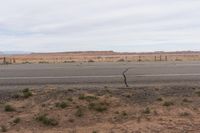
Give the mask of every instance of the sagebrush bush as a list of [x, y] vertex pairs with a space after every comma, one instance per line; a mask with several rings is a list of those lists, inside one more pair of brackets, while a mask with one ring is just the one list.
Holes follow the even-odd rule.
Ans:
[[2, 125], [0, 126], [1, 128], [1, 132], [7, 132], [7, 130], [6, 126]]
[[171, 101], [165, 101], [163, 104], [163, 106], [171, 106], [175, 104]]
[[27, 88], [22, 91], [23, 95], [24, 98], [28, 98], [32, 96], [32, 92], [28, 89], [30, 88]]
[[89, 109], [92, 110], [99, 112], [103, 112], [107, 110], [107, 107], [104, 103], [96, 102], [97, 103], [93, 102], [89, 104]]
[[83, 110], [80, 106], [75, 113], [75, 116], [80, 117], [82, 117], [84, 114]]
[[14, 119], [13, 122], [13, 123], [17, 124], [20, 123], [21, 119], [18, 117]]
[[150, 108], [148, 106], [146, 109], [145, 107], [145, 111], [144, 109], [142, 113], [146, 114], [150, 114], [151, 112]]
[[16, 111], [15, 108], [10, 105], [5, 105], [4, 110], [7, 112], [11, 112]]
[[64, 109], [64, 108], [68, 107], [68, 106], [67, 102], [63, 102], [59, 103], [56, 103], [56, 107]]
[[38, 121], [44, 124], [45, 125], [50, 126], [54, 126], [58, 125], [58, 123], [54, 118], [50, 118], [46, 115], [48, 114], [41, 114], [37, 116], [36, 119]]

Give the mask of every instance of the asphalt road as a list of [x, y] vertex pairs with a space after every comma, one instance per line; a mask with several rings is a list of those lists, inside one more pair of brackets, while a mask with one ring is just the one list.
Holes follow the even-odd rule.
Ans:
[[83, 64], [78, 63], [56, 64], [32, 64], [10, 65], [0, 65], [0, 85], [27, 85], [50, 84], [124, 84], [124, 78], [122, 74], [127, 68], [129, 70], [125, 74], [129, 85], [133, 84], [156, 83], [173, 83], [177, 82], [178, 83], [185, 82], [189, 83], [200, 82], [200, 62], [156, 62], [154, 63], [81, 63]]

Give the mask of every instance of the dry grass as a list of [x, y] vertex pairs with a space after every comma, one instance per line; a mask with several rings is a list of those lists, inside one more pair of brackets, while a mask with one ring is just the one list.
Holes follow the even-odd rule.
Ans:
[[[85, 52], [65, 53], [53, 53], [41, 54], [21, 55], [8, 57], [6, 60], [9, 64], [9, 61], [15, 59], [15, 63], [31, 64], [32, 63], [48, 64], [49, 63], [64, 63], [83, 62], [91, 62], [89, 63], [96, 62], [127, 62], [134, 61], [132, 62], [151, 61], [199, 61], [200, 59], [200, 53], [196, 52], [184, 52], [164, 53], [117, 53], [110, 51], [100, 51], [98, 52]], [[0, 60], [0, 63], [4, 61]]]

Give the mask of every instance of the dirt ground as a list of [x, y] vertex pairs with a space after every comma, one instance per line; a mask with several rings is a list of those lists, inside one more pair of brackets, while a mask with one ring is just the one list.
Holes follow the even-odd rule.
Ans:
[[40, 87], [23, 87], [13, 90], [8, 90], [0, 89], [0, 131], [12, 133], [200, 133], [200, 87], [196, 86], [157, 86], [143, 87], [121, 88], [111, 88], [106, 86], [101, 88], [81, 88], [51, 85]]

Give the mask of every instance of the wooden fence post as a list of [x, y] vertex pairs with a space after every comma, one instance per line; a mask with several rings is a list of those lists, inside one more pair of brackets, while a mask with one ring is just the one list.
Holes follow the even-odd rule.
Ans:
[[3, 64], [6, 64], [6, 57], [3, 57]]
[[168, 57], [166, 55], [165, 57], [165, 61], [168, 61]]
[[142, 60], [141, 61], [141, 56], [139, 56], [139, 60], [137, 61], [141, 62]]

